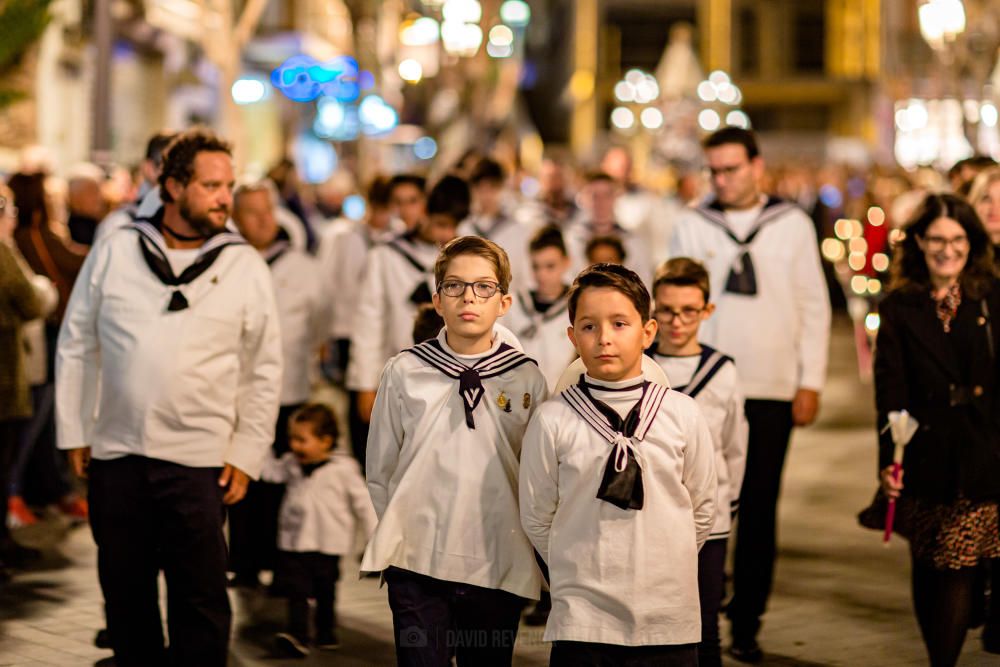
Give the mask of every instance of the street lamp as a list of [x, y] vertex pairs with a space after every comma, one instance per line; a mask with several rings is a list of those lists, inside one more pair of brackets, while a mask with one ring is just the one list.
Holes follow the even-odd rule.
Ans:
[[959, 34], [965, 31], [966, 25], [966, 18], [964, 6], [961, 0], [929, 0], [918, 8], [918, 17], [921, 34], [931, 47], [937, 50], [941, 50], [949, 43], [953, 42]]

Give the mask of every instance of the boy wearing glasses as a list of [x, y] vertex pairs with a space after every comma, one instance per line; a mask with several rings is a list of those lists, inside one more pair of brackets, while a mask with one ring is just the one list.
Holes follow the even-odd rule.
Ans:
[[698, 569], [702, 624], [702, 639], [698, 650], [700, 667], [721, 667], [721, 656], [718, 616], [724, 592], [724, 567], [728, 534], [737, 509], [746, 460], [748, 430], [735, 365], [731, 358], [698, 341], [700, 324], [711, 316], [715, 307], [710, 301], [709, 275], [702, 264], [688, 258], [674, 258], [663, 266], [654, 284], [654, 314], [659, 326], [657, 342], [647, 351], [667, 375], [672, 388], [695, 399], [707, 421], [714, 445], [718, 486], [717, 511], [710, 535], [699, 554]]
[[466, 235], [444, 246], [433, 267], [436, 287], [432, 302], [446, 323], [440, 334], [391, 358], [381, 376], [368, 439], [367, 480], [379, 523], [363, 559], [361, 570], [384, 574], [394, 624], [397, 660], [399, 665], [448, 665], [453, 654], [459, 665], [511, 665], [520, 612], [527, 599], [538, 599], [541, 578], [531, 546], [519, 523], [517, 486], [521, 440], [529, 418], [547, 395], [546, 381], [533, 361], [505, 340], [494, 324], [510, 307], [510, 265], [505, 251], [489, 240]]
[[540, 408], [527, 429], [521, 461], [520, 506], [522, 525], [549, 568], [552, 608], [543, 638], [553, 642], [550, 666], [609, 665], [696, 667], [697, 645], [701, 638], [696, 557], [712, 526], [717, 491], [713, 448], [707, 423], [693, 400], [644, 375], [644, 351], [656, 337], [657, 323], [650, 316], [650, 294], [637, 274], [619, 265], [598, 264], [578, 275], [570, 292], [568, 332], [586, 368], [576, 382]]

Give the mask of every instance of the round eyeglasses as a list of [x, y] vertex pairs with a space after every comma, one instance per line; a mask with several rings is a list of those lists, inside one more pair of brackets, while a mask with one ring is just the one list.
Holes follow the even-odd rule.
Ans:
[[491, 281], [482, 281], [466, 282], [458, 280], [449, 279], [442, 282], [438, 287], [439, 292], [444, 295], [450, 297], [460, 297], [464, 295], [468, 287], [472, 287], [473, 293], [478, 297], [485, 299], [490, 298], [496, 294], [499, 289], [499, 284]]

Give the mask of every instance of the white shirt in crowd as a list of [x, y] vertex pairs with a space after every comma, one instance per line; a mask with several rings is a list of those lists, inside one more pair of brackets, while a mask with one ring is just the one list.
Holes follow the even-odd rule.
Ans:
[[[370, 251], [357, 298], [357, 308], [352, 319], [350, 355], [346, 383], [349, 389], [357, 391], [374, 391], [378, 387], [380, 375], [387, 361], [396, 354], [412, 345], [412, 335], [417, 306], [410, 298], [414, 291], [422, 282], [433, 293], [433, 266], [439, 251], [436, 244], [421, 241], [403, 234], [387, 244], [377, 246]], [[403, 253], [422, 266], [418, 269]]]
[[366, 541], [373, 534], [377, 520], [359, 465], [355, 459], [345, 454], [332, 454], [328, 460], [308, 473], [290, 451], [278, 459], [268, 457], [261, 474], [261, 480], [287, 485], [279, 514], [278, 548], [284, 551], [301, 552], [317, 552], [329, 555], [344, 555], [355, 553], [354, 540], [359, 528]]
[[[364, 556], [361, 570], [375, 572], [393, 566], [442, 580], [504, 590], [525, 598], [538, 599], [541, 578], [531, 545], [520, 526], [518, 507], [518, 469], [522, 436], [532, 414], [547, 395], [546, 383], [535, 364], [527, 362], [494, 377], [481, 379], [484, 395], [474, 410], [475, 429], [467, 427], [464, 402], [459, 393], [459, 383], [409, 351], [392, 358], [382, 375], [369, 432], [366, 469], [368, 486], [380, 522]], [[491, 350], [483, 355], [458, 355], [447, 346], [445, 329], [436, 340], [447, 355], [468, 366], [499, 352], [503, 336], [498, 330]]]
[[[636, 273], [648, 285], [652, 284], [654, 265], [649, 253], [649, 249], [644, 239], [635, 232], [618, 226], [611, 235], [616, 236], [622, 242], [626, 255], [623, 265]], [[563, 231], [564, 239], [571, 262], [571, 271], [573, 278], [589, 265], [586, 255], [586, 245], [595, 235], [591, 228], [590, 222], [584, 217], [580, 217], [568, 225]]]
[[90, 251], [74, 287], [60, 333], [56, 367], [58, 444], [61, 450], [90, 446], [93, 458], [103, 460], [137, 454], [193, 467], [218, 467], [228, 462], [252, 477], [257, 477], [265, 455], [273, 440], [282, 370], [279, 324], [271, 278], [265, 263], [249, 245], [227, 246], [207, 271], [180, 289], [190, 306], [172, 313], [166, 309], [175, 288], [163, 284], [148, 267], [140, 250], [138, 233], [124, 228]]
[[[539, 407], [524, 437], [520, 477], [520, 506], [523, 528], [549, 567], [552, 609], [544, 635], [545, 641], [580, 641], [634, 646], [695, 643], [701, 640], [699, 595], [697, 579], [698, 551], [710, 533], [714, 515], [717, 489], [711, 434], [695, 401], [675, 391], [665, 390], [643, 438], [630, 438], [641, 457], [644, 505], [641, 509], [624, 509], [596, 497], [613, 447], [565, 398], [572, 387]], [[593, 397], [604, 402], [624, 416], [640, 398], [641, 392], [626, 392], [638, 379], [609, 383], [587, 378]], [[644, 402], [656, 394], [647, 389]]]
[[109, 213], [96, 227], [92, 247], [96, 247], [98, 243], [109, 237], [113, 232], [131, 225], [136, 218], [152, 218], [162, 206], [159, 186], [154, 186], [147, 191], [137, 204], [132, 204], [117, 209]]
[[[749, 399], [791, 400], [799, 388], [821, 391], [826, 375], [831, 314], [827, 288], [822, 269], [814, 226], [806, 214], [792, 205], [774, 200], [753, 224], [762, 223], [761, 230], [749, 247], [756, 276], [757, 295], [727, 294], [725, 287], [730, 271], [743, 250], [719, 225], [741, 224], [740, 215], [732, 218], [707, 209], [689, 209], [677, 220], [671, 245], [671, 257], [688, 257], [701, 261], [709, 271], [713, 299], [717, 305], [716, 314], [701, 326], [700, 337], [704, 342], [731, 355], [739, 371], [743, 393]], [[733, 229], [739, 238], [746, 238]], [[714, 223], [706, 215], [714, 216]]]
[[318, 263], [311, 255], [293, 248], [289, 248], [269, 264], [271, 272], [281, 332], [283, 363], [283, 373], [280, 399], [281, 405], [293, 405], [307, 401], [311, 392], [311, 379], [318, 348], [324, 339], [327, 327], [327, 311], [322, 286], [317, 279]]
[[401, 221], [394, 219], [387, 230], [376, 230], [364, 222], [338, 218], [321, 231], [318, 255], [329, 294], [329, 337], [336, 340], [350, 339], [354, 313], [357, 309], [360, 290], [369, 253], [376, 245], [387, 242], [404, 231], [405, 227]]
[[535, 359], [547, 382], [550, 391], [554, 390], [561, 375], [577, 356], [576, 352], [566, 332], [569, 325], [568, 312], [568, 295], [565, 295], [550, 305], [544, 313], [538, 311], [531, 292], [523, 290], [515, 293], [512, 306], [502, 321], [514, 334], [520, 342], [528, 356]]
[[[745, 417], [743, 396], [740, 390], [737, 369], [730, 358], [718, 355], [722, 364], [693, 397], [707, 422], [714, 446], [718, 489], [716, 516], [709, 539], [728, 538], [733, 516], [737, 510], [746, 461], [748, 438], [748, 425]], [[706, 346], [703, 354], [687, 356], [671, 356], [654, 353], [653, 358], [665, 372], [673, 388], [688, 394], [698, 385], [714, 365], [715, 351]]]
[[488, 239], [496, 243], [507, 252], [511, 270], [511, 290], [526, 288], [533, 284], [529, 253], [529, 244], [531, 240], [532, 229], [518, 221], [512, 214], [503, 213], [493, 218], [476, 215], [471, 216], [458, 226], [457, 236], [473, 235]]

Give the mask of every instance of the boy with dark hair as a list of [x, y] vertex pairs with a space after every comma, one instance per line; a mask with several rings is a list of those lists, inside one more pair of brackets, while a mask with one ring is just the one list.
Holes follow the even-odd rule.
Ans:
[[554, 388], [560, 376], [576, 355], [565, 333], [564, 319], [568, 304], [568, 287], [563, 278], [570, 263], [559, 227], [549, 226], [539, 230], [531, 240], [529, 247], [533, 281], [536, 289], [515, 291], [513, 304], [505, 322], [518, 338], [528, 355], [537, 360], [550, 389]]
[[510, 665], [521, 610], [527, 598], [537, 599], [541, 579], [530, 544], [519, 526], [517, 503], [517, 478], [521, 436], [535, 407], [547, 394], [545, 381], [533, 361], [503, 340], [494, 324], [511, 306], [509, 260], [498, 245], [477, 237], [459, 237], [444, 247], [435, 264], [436, 290], [433, 303], [447, 324], [439, 335], [392, 358], [382, 373], [368, 441], [367, 479], [379, 523], [362, 561], [362, 572], [384, 572], [396, 635], [397, 662], [401, 665], [447, 665], [454, 654], [459, 665]]
[[354, 417], [350, 423], [356, 435], [352, 436], [355, 457], [365, 466], [364, 425], [369, 422], [381, 371], [391, 357], [412, 344], [412, 325], [418, 306], [432, 301], [432, 268], [440, 247], [454, 238], [457, 224], [468, 215], [469, 190], [463, 180], [446, 175], [433, 188], [427, 199], [426, 214], [420, 218], [416, 227], [371, 250], [358, 295], [357, 308], [353, 316], [350, 352], [346, 381], [353, 398], [350, 408]]
[[395, 217], [401, 220], [407, 230], [414, 230], [426, 214], [426, 178], [415, 174], [404, 173], [395, 175], [389, 180], [388, 188], [390, 201]]
[[507, 175], [501, 164], [489, 158], [483, 158], [477, 162], [471, 173], [469, 182], [472, 194], [472, 214], [459, 229], [459, 235], [476, 235], [493, 241], [506, 250], [510, 259], [512, 275], [512, 283], [516, 289], [529, 284], [530, 268], [527, 256], [530, 228], [516, 220], [505, 208], [503, 198]]
[[722, 667], [718, 615], [724, 593], [724, 568], [727, 540], [732, 520], [736, 513], [746, 460], [747, 426], [736, 367], [731, 358], [698, 341], [700, 324], [712, 315], [714, 307], [710, 300], [709, 276], [703, 265], [688, 258], [674, 258], [664, 265], [654, 284], [655, 316], [659, 325], [658, 341], [648, 352], [665, 372], [673, 388], [695, 399], [707, 421], [714, 445], [718, 490], [718, 508], [710, 536], [699, 554], [699, 585], [702, 621], [702, 640], [699, 646], [699, 667]]
[[697, 579], [697, 553], [709, 534], [715, 510], [716, 480], [710, 432], [694, 400], [643, 377], [643, 353], [657, 335], [657, 322], [650, 318], [650, 296], [638, 275], [618, 265], [602, 264], [585, 269], [574, 282], [569, 299], [570, 336], [587, 370], [576, 383], [542, 406], [532, 420], [525, 435], [520, 474], [520, 509], [523, 528], [549, 568], [552, 608], [544, 639], [553, 642], [551, 666], [611, 664], [696, 666], [700, 627]]
[[624, 265], [627, 258], [627, 254], [621, 240], [615, 236], [599, 236], [591, 239], [586, 246], [586, 254], [587, 260], [591, 265], [606, 263]]

